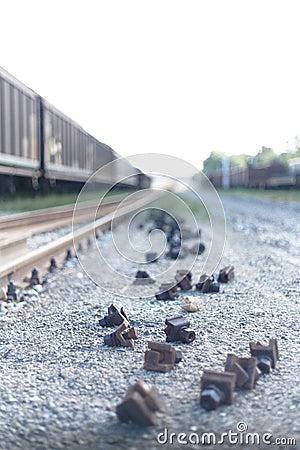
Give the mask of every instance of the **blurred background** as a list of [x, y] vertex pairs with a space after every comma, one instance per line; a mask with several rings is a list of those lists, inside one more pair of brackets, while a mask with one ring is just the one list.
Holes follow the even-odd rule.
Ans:
[[[199, 170], [203, 170], [217, 188], [250, 188], [292, 190], [299, 186], [300, 162], [299, 138], [300, 134], [298, 107], [300, 98], [298, 52], [298, 2], [257, 1], [241, 2], [236, 0], [188, 1], [140, 2], [136, 0], [88, 1], [13, 1], [2, 3], [0, 38], [3, 43], [0, 61], [1, 102], [0, 117], [0, 193], [2, 202], [31, 188], [37, 193], [63, 193], [76, 191], [94, 170], [121, 155], [126, 156], [142, 153], [161, 153], [183, 158]], [[136, 178], [124, 184], [131, 186], [148, 186], [150, 181], [137, 171], [130, 175]], [[126, 162], [115, 177], [128, 176]]]

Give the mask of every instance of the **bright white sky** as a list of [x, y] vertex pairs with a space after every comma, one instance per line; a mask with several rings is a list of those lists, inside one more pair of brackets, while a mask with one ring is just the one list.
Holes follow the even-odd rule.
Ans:
[[181, 157], [200, 168], [202, 162], [212, 150], [224, 151], [229, 154], [242, 153], [256, 154], [262, 145], [273, 147], [275, 151], [280, 152], [293, 147], [295, 135], [300, 135], [300, 66], [299, 62], [300, 2], [296, 0], [179, 0], [72, 0], [1, 0], [1, 15], [0, 38], [1, 44], [0, 65], [63, 111], [101, 141], [106, 143], [123, 156], [143, 152], [159, 152]]

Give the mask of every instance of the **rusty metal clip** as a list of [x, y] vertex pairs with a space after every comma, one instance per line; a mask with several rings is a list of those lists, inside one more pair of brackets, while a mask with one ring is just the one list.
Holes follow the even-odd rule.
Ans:
[[192, 289], [191, 278], [192, 280], [192, 275], [190, 271], [186, 270], [177, 270], [176, 272], [175, 279], [177, 282], [177, 286], [181, 289], [186, 291]]
[[100, 326], [105, 327], [109, 327], [117, 325], [120, 325], [124, 320], [124, 319], [128, 320], [127, 316], [122, 306], [120, 312], [118, 310], [114, 305], [115, 304], [111, 304], [108, 309], [108, 315], [104, 316], [104, 318], [100, 319], [99, 322]]
[[236, 386], [241, 388], [250, 389], [250, 390], [254, 388], [254, 385], [260, 374], [260, 370], [258, 369], [257, 362], [257, 357], [244, 358], [240, 358], [233, 354], [228, 354], [225, 366], [225, 371], [232, 372], [236, 374]]
[[170, 283], [162, 283], [160, 287], [159, 286], [159, 290], [155, 295], [156, 299], [161, 300], [173, 300], [179, 296], [180, 295], [176, 292], [177, 290], [177, 284], [175, 284], [172, 282]]
[[149, 370], [163, 372], [168, 372], [178, 363], [182, 360], [182, 352], [179, 350], [175, 350], [175, 348], [170, 344], [154, 342], [148, 342], [149, 350], [146, 350], [145, 355], [144, 369]]
[[222, 283], [226, 283], [231, 282], [234, 278], [234, 267], [231, 265], [229, 265], [220, 270], [217, 281]]
[[205, 245], [202, 243], [201, 242], [194, 244], [189, 250], [189, 252], [192, 254], [201, 255], [205, 250]]
[[143, 426], [153, 426], [157, 424], [157, 419], [155, 413], [156, 411], [165, 412], [166, 408], [165, 401], [156, 387], [149, 387], [144, 381], [140, 380], [130, 387], [121, 403], [116, 408], [116, 412], [120, 421], [125, 422], [133, 422]]
[[48, 269], [50, 273], [52, 273], [56, 272], [57, 268], [57, 263], [55, 258], [53, 256], [50, 261], [50, 265]]
[[134, 285], [138, 285], [151, 284], [155, 283], [155, 280], [152, 279], [146, 271], [143, 271], [139, 270], [136, 272], [135, 279], [133, 282]]
[[15, 302], [18, 300], [17, 297], [17, 287], [13, 280], [10, 280], [8, 285], [7, 288], [7, 301], [11, 301]]
[[133, 347], [134, 345], [134, 340], [137, 340], [138, 338], [136, 331], [134, 327], [129, 328], [129, 324], [127, 320], [124, 320], [120, 326], [118, 327], [116, 331], [108, 335], [104, 336], [104, 344], [110, 346], [114, 346]]
[[210, 276], [206, 274], [204, 274], [200, 276], [199, 282], [195, 285], [195, 289], [198, 290], [203, 293], [215, 292], [219, 292], [220, 287], [218, 283], [214, 281], [214, 279], [213, 275]]
[[274, 369], [279, 358], [278, 345], [276, 339], [270, 339], [268, 345], [261, 344], [260, 342], [250, 342], [249, 347], [250, 345], [250, 352], [252, 356], [256, 356], [258, 361], [258, 367], [263, 374], [270, 373], [272, 367]]
[[200, 403], [202, 407], [208, 410], [213, 410], [222, 405], [230, 405], [234, 402], [236, 398], [236, 394], [234, 391], [236, 379], [236, 374], [229, 372], [219, 372], [207, 370], [204, 370], [203, 374], [201, 378], [201, 384]]
[[170, 342], [180, 341], [183, 343], [190, 343], [194, 341], [195, 337], [195, 332], [189, 328], [190, 324], [189, 320], [188, 320], [181, 316], [175, 316], [166, 318], [165, 323], [167, 326], [164, 331], [167, 336], [165, 341]]
[[41, 284], [40, 282], [38, 269], [35, 267], [34, 267], [31, 274], [30, 285], [31, 286], [39, 285]]

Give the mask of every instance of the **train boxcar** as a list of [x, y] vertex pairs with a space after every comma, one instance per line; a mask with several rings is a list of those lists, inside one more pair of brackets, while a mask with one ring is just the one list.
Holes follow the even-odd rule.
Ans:
[[101, 167], [105, 166], [104, 170], [100, 170], [99, 175], [96, 175], [96, 181], [100, 183], [111, 184], [115, 180], [117, 176], [116, 169], [114, 165], [109, 163], [115, 160], [116, 156], [112, 148], [105, 144], [98, 141], [93, 138], [94, 140], [95, 149], [94, 153], [93, 170], [95, 173]]
[[151, 178], [143, 173], [141, 170], [137, 169], [137, 187], [140, 189], [146, 189], [150, 187], [151, 185]]
[[216, 172], [210, 175], [209, 178], [210, 182], [217, 188], [221, 188], [222, 186], [222, 181], [223, 177], [222, 176], [222, 172], [220, 171], [216, 171]]
[[118, 187], [130, 187], [134, 188], [138, 187], [138, 170], [129, 163], [126, 158], [122, 157], [115, 152], [115, 161], [114, 165], [116, 173], [115, 181]]
[[273, 162], [264, 165], [256, 166], [249, 165], [248, 168], [249, 172], [248, 187], [253, 188], [266, 188], [268, 185], [268, 179], [272, 177], [278, 177], [288, 175], [287, 167], [283, 164], [274, 160]]
[[[83, 128], [44, 99], [41, 99], [41, 113], [43, 125], [43, 138], [44, 148], [43, 173], [45, 178], [53, 182], [59, 180], [85, 182], [96, 170], [110, 162], [115, 158], [113, 150], [108, 146], [100, 142], [86, 132]], [[105, 173], [101, 172], [101, 177], [96, 178], [98, 183], [109, 183], [115, 177], [112, 164], [106, 168]]]
[[298, 175], [300, 174], [300, 157], [294, 157], [296, 158], [291, 158], [288, 163], [289, 165], [289, 169], [291, 174]]
[[249, 171], [248, 167], [243, 168], [235, 167], [230, 170], [230, 187], [243, 187], [248, 185], [249, 181]]
[[40, 147], [40, 137], [39, 104], [36, 93], [17, 80], [2, 68], [0, 68], [0, 172], [3, 181], [3, 176], [19, 176], [28, 177], [37, 180], [40, 175], [40, 162], [41, 158]]
[[[12, 187], [21, 180], [20, 186], [33, 184], [36, 189], [40, 184], [45, 189], [56, 186], [57, 181], [61, 187], [72, 186], [74, 182], [82, 184], [101, 167], [105, 166], [105, 170], [100, 171], [94, 178], [94, 182], [112, 186], [116, 183], [122, 186], [139, 188], [150, 184], [150, 179], [143, 174], [137, 169], [132, 167], [126, 159], [120, 158], [118, 154], [107, 145], [102, 143], [89, 134], [79, 125], [48, 102], [0, 67], [0, 191], [3, 186], [10, 186], [9, 190], [13, 191]], [[115, 164], [108, 164], [114, 160]]]
[[[230, 169], [230, 187], [260, 188], [283, 187], [288, 187], [297, 185], [296, 177], [292, 175], [286, 166], [280, 162], [274, 161], [264, 165], [255, 166], [250, 164], [245, 168], [240, 168], [234, 167]], [[209, 177], [214, 186], [218, 188], [222, 187], [222, 171], [217, 171]]]

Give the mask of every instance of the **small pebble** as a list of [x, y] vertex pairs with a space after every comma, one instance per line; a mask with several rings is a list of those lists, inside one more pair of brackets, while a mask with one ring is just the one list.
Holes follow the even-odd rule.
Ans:
[[190, 296], [185, 296], [184, 299], [183, 303], [181, 305], [182, 309], [189, 312], [195, 312], [200, 310], [201, 308], [201, 303], [199, 298]]

